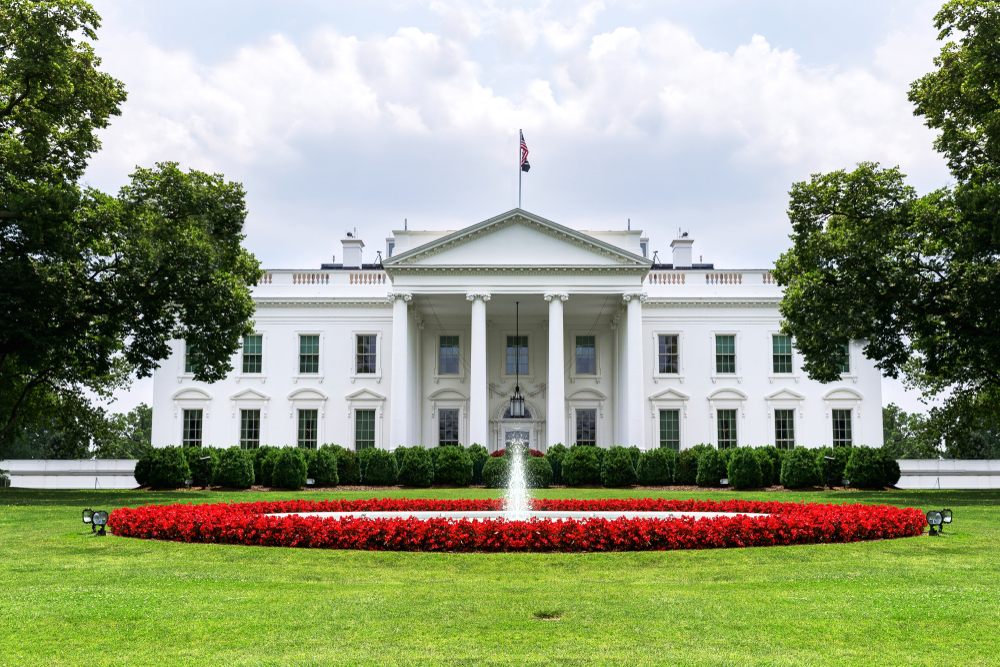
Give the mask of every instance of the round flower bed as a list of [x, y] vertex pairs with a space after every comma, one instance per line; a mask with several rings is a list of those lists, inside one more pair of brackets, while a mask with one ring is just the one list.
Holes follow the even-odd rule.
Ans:
[[296, 512], [407, 511], [493, 511], [501, 509], [499, 500], [372, 499], [368, 500], [294, 501], [193, 505], [180, 504], [117, 509], [111, 514], [107, 528], [117, 536], [188, 542], [315, 548], [405, 551], [532, 552], [633, 551], [720, 548], [849, 542], [921, 535], [926, 522], [921, 510], [884, 506], [783, 503], [738, 500], [716, 501], [645, 499], [577, 500], [533, 500], [535, 510], [729, 512], [750, 513], [734, 517], [663, 519], [607, 519], [506, 521], [496, 520], [326, 518], [294, 516], [278, 517], [269, 514]]

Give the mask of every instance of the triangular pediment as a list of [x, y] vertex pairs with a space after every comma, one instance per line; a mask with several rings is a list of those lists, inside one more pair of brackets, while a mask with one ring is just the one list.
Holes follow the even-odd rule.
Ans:
[[242, 400], [265, 401], [269, 400], [270, 397], [262, 393], [250, 388], [248, 388], [231, 396], [230, 400], [238, 401]]
[[563, 226], [522, 210], [516, 209], [458, 231], [407, 251], [384, 261], [384, 268], [389, 275], [423, 269], [428, 270], [447, 268], [474, 267], [578, 268], [583, 267], [625, 270], [631, 272], [646, 272], [652, 264], [649, 260], [581, 232]]
[[649, 398], [650, 401], [662, 401], [666, 400], [683, 401], [689, 400], [689, 396], [673, 388], [669, 388]]
[[804, 396], [788, 389], [782, 389], [764, 397], [767, 401], [773, 401], [792, 400], [799, 401], [804, 400]]
[[386, 397], [368, 389], [362, 389], [346, 396], [344, 400], [353, 401], [384, 401]]

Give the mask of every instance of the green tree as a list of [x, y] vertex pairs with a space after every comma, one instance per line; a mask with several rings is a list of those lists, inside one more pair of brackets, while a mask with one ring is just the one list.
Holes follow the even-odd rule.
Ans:
[[919, 413], [909, 414], [893, 403], [883, 409], [883, 449], [897, 459], [935, 459], [941, 456], [940, 437], [930, 420]]
[[96, 132], [107, 125], [125, 99], [123, 83], [100, 71], [92, 46], [100, 19], [89, 4], [80, 0], [41, 2], [0, 0], [0, 285], [0, 414], [0, 446], [11, 441], [26, 427], [68, 410], [93, 412], [87, 421], [94, 422], [101, 412], [91, 406], [85, 389], [104, 397], [136, 377], [147, 377], [170, 352], [169, 340], [180, 338], [197, 342], [194, 378], [209, 382], [225, 377], [243, 336], [252, 332], [250, 288], [260, 277], [259, 263], [241, 247], [246, 212], [243, 188], [219, 175], [179, 169], [175, 163], [161, 163], [150, 169], [138, 169], [116, 197], [79, 185], [89, 157], [101, 147]]
[[95, 439], [93, 454], [100, 459], [138, 459], [151, 447], [152, 423], [152, 408], [142, 403], [128, 413], [124, 414], [118, 413], [111, 415], [108, 419], [107, 437]]
[[946, 393], [946, 401], [930, 413], [940, 428], [966, 429], [968, 421], [997, 413], [1000, 393], [1000, 246], [997, 223], [1000, 202], [1000, 5], [978, 0], [954, 0], [945, 4], [934, 19], [942, 41], [958, 34], [958, 41], [947, 41], [935, 61], [937, 69], [913, 83], [908, 96], [929, 127], [940, 132], [934, 146], [947, 157], [956, 185], [918, 197], [898, 170], [862, 162], [855, 170], [813, 175], [809, 181], [793, 184], [789, 207], [793, 247], [777, 261], [775, 275], [786, 290], [780, 309], [788, 332], [805, 359], [804, 369], [811, 378], [829, 382], [840, 378], [839, 360], [845, 342], [864, 340], [864, 352], [886, 376], [899, 377], [928, 394]]

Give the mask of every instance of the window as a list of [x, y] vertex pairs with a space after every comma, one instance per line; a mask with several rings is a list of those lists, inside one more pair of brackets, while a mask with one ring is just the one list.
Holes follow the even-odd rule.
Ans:
[[357, 347], [356, 354], [356, 373], [361, 374], [372, 374], [376, 373], [376, 354], [377, 336], [373, 334], [360, 334], [356, 336]]
[[658, 335], [658, 365], [659, 373], [670, 374], [677, 374], [679, 371], [679, 360], [678, 335]]
[[355, 446], [357, 451], [375, 447], [375, 410], [357, 410], [355, 413]]
[[251, 410], [241, 410], [240, 445], [241, 449], [255, 449], [259, 448], [260, 442], [260, 415], [261, 411], [257, 409]]
[[191, 410], [184, 409], [183, 414], [182, 447], [201, 447], [202, 443], [203, 421], [203, 410], [199, 409]]
[[833, 447], [852, 447], [851, 410], [835, 410], [832, 411], [833, 423]]
[[298, 410], [298, 423], [297, 446], [300, 448], [313, 449], [317, 449], [318, 419], [318, 410], [312, 409], [306, 409], [302, 410]]
[[440, 336], [439, 359], [439, 374], [443, 375], [448, 374], [459, 374], [459, 336]]
[[506, 361], [506, 371], [508, 375], [513, 375], [517, 373], [524, 374], [528, 373], [528, 336], [507, 336]]
[[262, 372], [262, 335], [258, 335], [244, 336], [243, 344], [242, 372], [246, 374], [258, 374]]
[[789, 450], [794, 448], [795, 444], [794, 437], [794, 410], [790, 409], [777, 409], [774, 411], [775, 419], [775, 444], [776, 448]]
[[786, 335], [772, 335], [772, 342], [773, 366], [773, 373], [778, 374], [785, 374], [793, 372], [792, 365], [792, 352], [791, 337]]
[[300, 335], [300, 342], [299, 365], [299, 373], [304, 374], [317, 374], [319, 371], [319, 335]]
[[576, 409], [576, 443], [586, 445], [596, 445], [596, 409]]
[[851, 374], [849, 343], [844, 345], [838, 362], [839, 370], [842, 374]]
[[438, 411], [439, 417], [439, 445], [443, 446], [459, 444], [459, 410], [455, 409], [442, 409]]
[[185, 373], [190, 374], [194, 373], [197, 366], [196, 360], [198, 355], [196, 347], [185, 340]]
[[659, 414], [660, 418], [660, 434], [659, 447], [679, 451], [680, 447], [679, 422], [679, 410], [660, 410]]
[[576, 374], [596, 375], [596, 348], [594, 336], [576, 336]]
[[716, 373], [721, 374], [736, 374], [736, 362], [735, 335], [716, 335]]
[[738, 447], [737, 428], [737, 410], [733, 409], [720, 409], [717, 411], [718, 431], [718, 449], [728, 449]]

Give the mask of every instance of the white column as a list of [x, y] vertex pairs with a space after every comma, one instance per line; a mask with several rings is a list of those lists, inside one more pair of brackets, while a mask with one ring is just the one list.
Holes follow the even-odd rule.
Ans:
[[488, 447], [488, 425], [489, 419], [488, 408], [487, 349], [486, 316], [486, 303], [492, 296], [488, 293], [467, 293], [467, 300], [472, 302], [471, 311], [471, 332], [469, 441], [466, 445], [475, 443]]
[[643, 450], [647, 448], [645, 437], [645, 421], [643, 417], [645, 397], [643, 375], [642, 301], [647, 297], [641, 291], [622, 295], [627, 304], [627, 384], [628, 384], [626, 413], [627, 423], [627, 437], [626, 446], [635, 446]]
[[412, 295], [408, 293], [393, 292], [388, 295], [393, 304], [393, 322], [391, 359], [392, 367], [391, 376], [390, 403], [391, 419], [388, 440], [383, 444], [392, 451], [398, 447], [411, 445], [410, 412], [411, 408], [409, 394], [410, 384], [408, 303], [412, 299]]
[[565, 375], [564, 333], [563, 302], [568, 300], [568, 295], [563, 293], [546, 293], [543, 298], [549, 303], [548, 339], [548, 371], [546, 393], [546, 436], [547, 448], [559, 443], [569, 446], [573, 443], [566, 440]]

